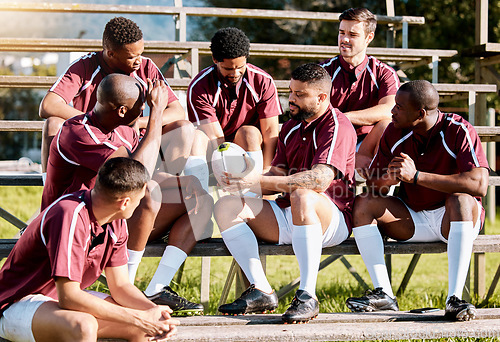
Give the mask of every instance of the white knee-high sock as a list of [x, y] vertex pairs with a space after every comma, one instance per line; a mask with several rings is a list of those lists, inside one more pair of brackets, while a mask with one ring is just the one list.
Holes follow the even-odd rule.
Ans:
[[471, 221], [455, 221], [450, 223], [450, 232], [449, 232], [447, 249], [448, 257], [448, 280], [449, 284], [448, 289], [448, 295], [447, 300], [453, 295], [461, 299], [468, 271], [474, 241], [473, 222]]
[[209, 171], [207, 163], [205, 156], [188, 156], [184, 170], [184, 175], [194, 175], [199, 179], [202, 186], [204, 190], [208, 193], [209, 181]]
[[255, 287], [264, 292], [271, 293], [272, 289], [265, 275], [259, 256], [257, 240], [253, 232], [246, 223], [239, 223], [222, 232], [221, 235], [228, 249], [245, 274], [251, 285], [255, 283]]
[[263, 167], [263, 155], [262, 150], [258, 150], [260, 151], [248, 151], [247, 153], [252, 160], [253, 160], [255, 164], [255, 168], [260, 172], [258, 173], [262, 173]]
[[128, 249], [128, 256], [129, 256], [127, 264], [128, 268], [129, 277], [129, 281], [133, 284], [134, 284], [137, 271], [143, 255], [144, 254], [144, 250], [140, 251], [137, 251]]
[[145, 292], [146, 295], [149, 296], [153, 295], [161, 291], [164, 287], [169, 285], [175, 274], [187, 257], [186, 253], [177, 247], [170, 245], [166, 247], [157, 269], [154, 275]]
[[353, 232], [358, 249], [366, 266], [372, 281], [374, 288], [382, 287], [383, 291], [392, 298], [394, 298], [394, 296], [390, 282], [384, 257], [384, 247], [383, 240], [376, 224], [370, 224], [354, 228]]
[[298, 226], [299, 225], [293, 225], [292, 238], [292, 246], [299, 265], [301, 279], [300, 282], [299, 289], [307, 291], [311, 296], [316, 297], [316, 285], [319, 266], [321, 260], [322, 242], [322, 228], [320, 223], [315, 224]]

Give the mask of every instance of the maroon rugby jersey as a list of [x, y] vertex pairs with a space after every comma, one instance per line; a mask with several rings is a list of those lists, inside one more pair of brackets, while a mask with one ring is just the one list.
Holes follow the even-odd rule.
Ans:
[[41, 208], [43, 210], [61, 195], [74, 192], [83, 189], [90, 189], [94, 186], [98, 170], [111, 155], [123, 145], [130, 151], [134, 151], [138, 143], [138, 136], [135, 130], [128, 126], [122, 125], [109, 132], [100, 127], [93, 116], [93, 112], [85, 113], [66, 120], [51, 144], [47, 168], [47, 178], [43, 190]]
[[[50, 89], [50, 90], [63, 98], [67, 104], [72, 104], [74, 108], [86, 113], [92, 110], [97, 102], [96, 95], [96, 91], [99, 84], [103, 78], [112, 73], [117, 73], [106, 64], [103, 58], [103, 51], [98, 52], [92, 52], [74, 61], [62, 75], [58, 79]], [[138, 80], [147, 90], [147, 78], [154, 80], [158, 79], [163, 80], [168, 84], [161, 72], [152, 60], [146, 57], [142, 57], [140, 68], [128, 75]], [[178, 99], [169, 86], [168, 87], [169, 103]]]
[[[386, 64], [371, 56], [366, 56], [363, 62], [355, 68], [348, 63], [340, 55], [319, 64], [326, 69], [332, 78], [331, 105], [344, 113], [352, 111], [361, 110], [372, 107], [378, 104], [379, 100], [386, 96], [395, 95], [400, 85], [399, 79], [395, 71]], [[370, 132], [373, 126], [354, 126], [358, 135], [363, 135]]]
[[260, 128], [259, 120], [276, 116], [282, 114], [282, 110], [279, 100], [275, 84], [271, 76], [261, 69], [247, 62], [245, 73], [235, 88], [236, 93], [231, 96], [231, 89], [224, 82], [220, 80], [216, 64], [203, 70], [193, 79], [188, 88], [187, 103], [189, 120], [197, 125], [219, 121], [223, 130], [226, 141], [232, 141], [238, 129], [244, 125], [252, 125]]
[[[430, 135], [426, 140], [409, 130], [397, 129], [392, 122], [386, 129], [381, 139], [379, 149], [370, 166], [370, 175], [385, 174], [389, 163], [395, 156], [399, 156], [401, 152], [407, 154], [414, 162], [417, 170], [437, 174], [447, 175], [470, 171], [474, 168], [481, 167], [489, 168], [488, 163], [479, 138], [473, 126], [459, 115], [439, 112], [437, 122], [431, 130]], [[398, 196], [412, 209], [416, 211], [435, 209], [444, 206], [448, 194], [410, 183], [401, 182]]]
[[[321, 116], [309, 123], [292, 119], [284, 123], [279, 135], [276, 154], [271, 165], [287, 170], [289, 175], [308, 170], [317, 164], [326, 164], [334, 167], [337, 171], [337, 177], [331, 183], [325, 193], [343, 213], [348, 227], [352, 230], [352, 207], [355, 195], [354, 188], [354, 170], [356, 139], [356, 135], [352, 125], [345, 115], [330, 106], [328, 110]], [[277, 204], [282, 208], [290, 206], [289, 193], [277, 199]]]
[[128, 238], [126, 220], [117, 220], [103, 226], [99, 225], [93, 214], [90, 191], [83, 190], [78, 192], [61, 197], [33, 220], [17, 242], [0, 271], [0, 312], [5, 310], [7, 306], [30, 294], [42, 294], [57, 299], [57, 294], [54, 278], [59, 277], [64, 277], [81, 284], [81, 290], [94, 283], [106, 267], [115, 267], [126, 265], [128, 259], [126, 245]]

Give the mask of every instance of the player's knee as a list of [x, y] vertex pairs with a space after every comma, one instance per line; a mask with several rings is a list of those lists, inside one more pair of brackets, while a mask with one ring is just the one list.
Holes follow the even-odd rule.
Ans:
[[301, 210], [306, 210], [310, 208], [314, 203], [315, 200], [314, 195], [317, 193], [313, 191], [308, 189], [295, 189], [290, 195], [290, 201], [292, 209], [293, 211], [294, 209]]
[[98, 325], [96, 318], [89, 314], [81, 315], [71, 326], [70, 334], [72, 335], [71, 341], [96, 341], [97, 337]]
[[233, 225], [232, 223], [239, 213], [241, 213], [243, 208], [243, 204], [241, 198], [234, 196], [230, 195], [222, 197], [218, 200], [214, 207], [214, 217], [218, 225], [221, 232], [229, 228]]
[[262, 141], [262, 135], [259, 129], [254, 126], [246, 125], [239, 128], [235, 136], [234, 141], [247, 150], [253, 151], [261, 149]]
[[162, 132], [163, 134], [177, 130], [179, 130], [186, 133], [192, 133], [196, 130], [195, 129], [193, 125], [190, 121], [186, 120], [178, 120], [168, 124], [163, 127]]
[[373, 196], [368, 193], [364, 193], [364, 194], [356, 196], [353, 207], [353, 216], [357, 215], [354, 213], [366, 213], [370, 212], [373, 207], [373, 202], [375, 199]]
[[161, 208], [161, 194], [157, 196], [157, 192], [160, 191], [158, 187], [154, 187], [149, 191], [147, 191], [145, 195], [142, 199], [139, 205], [135, 210], [143, 213], [143, 215], [149, 215], [156, 216]]
[[50, 117], [45, 120], [43, 128], [44, 137], [51, 137], [55, 136], [61, 127], [64, 122], [65, 121], [61, 118], [57, 117]]
[[191, 151], [191, 155], [194, 156], [205, 156], [207, 149], [209, 141], [208, 137], [203, 131], [199, 130], [195, 130], [194, 134], [193, 135], [193, 142]]
[[465, 219], [472, 216], [472, 214], [477, 206], [476, 199], [472, 196], [468, 194], [464, 193], [454, 193], [449, 195], [445, 203], [446, 212], [450, 213], [451, 217], [462, 217]]

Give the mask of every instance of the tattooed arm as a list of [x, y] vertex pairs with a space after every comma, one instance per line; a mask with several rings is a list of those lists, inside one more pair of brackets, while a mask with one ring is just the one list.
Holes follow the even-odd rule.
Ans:
[[272, 167], [270, 174], [262, 175], [260, 181], [260, 185], [263, 190], [268, 190], [278, 192], [283, 192], [290, 193], [297, 189], [310, 189], [319, 192], [324, 192], [329, 186], [335, 177], [337, 171], [331, 166], [324, 164], [317, 164], [312, 167], [312, 169], [296, 173], [285, 177], [283, 171], [277, 168]]

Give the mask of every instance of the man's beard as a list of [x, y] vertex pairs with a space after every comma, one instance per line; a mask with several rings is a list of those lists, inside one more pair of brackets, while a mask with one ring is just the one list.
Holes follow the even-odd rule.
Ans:
[[290, 110], [290, 114], [291, 118], [296, 119], [294, 120], [300, 121], [305, 120], [317, 114], [310, 109], [308, 108], [302, 108], [297, 105], [294, 103], [289, 103], [292, 104], [298, 108], [298, 112], [295, 114], [293, 114]]

